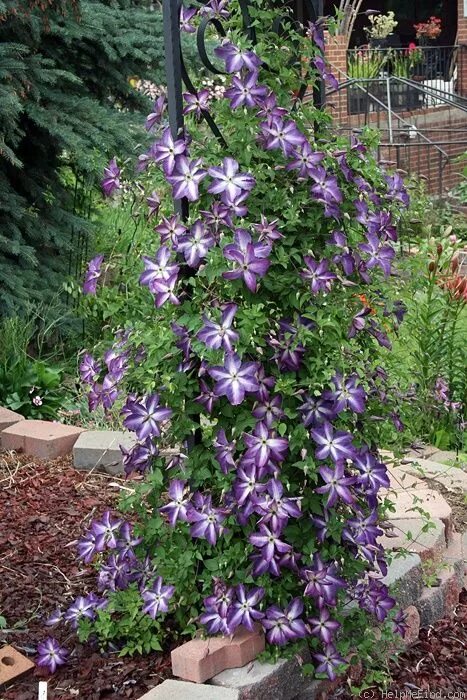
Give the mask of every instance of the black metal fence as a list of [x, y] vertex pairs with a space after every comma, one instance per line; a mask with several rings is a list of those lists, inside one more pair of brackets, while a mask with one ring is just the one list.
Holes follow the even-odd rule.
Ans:
[[[347, 54], [347, 74], [349, 78], [348, 107], [350, 114], [357, 114], [369, 111], [378, 111], [378, 100], [390, 105], [394, 111], [410, 111], [435, 106], [443, 102], [443, 98], [463, 93], [466, 86], [462, 85], [463, 66], [466, 59], [466, 46], [425, 46], [412, 48], [379, 48], [365, 47], [349, 50]], [[366, 92], [370, 92], [376, 99], [371, 100]]]

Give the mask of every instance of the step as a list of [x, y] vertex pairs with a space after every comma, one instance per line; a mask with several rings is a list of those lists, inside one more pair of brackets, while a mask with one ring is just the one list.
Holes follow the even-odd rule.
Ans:
[[168, 679], [143, 695], [139, 700], [239, 700], [239, 696], [238, 691], [228, 688], [214, 688], [213, 686], [201, 685], [184, 681]]
[[0, 406], [0, 447], [2, 447], [2, 431], [19, 422], [25, 420], [23, 416], [9, 409]]
[[422, 562], [420, 556], [416, 553], [410, 553], [397, 556], [389, 563], [387, 575], [381, 580], [391, 588], [391, 593], [396, 598], [399, 607], [405, 608], [416, 603], [420, 596], [423, 588], [423, 581]]

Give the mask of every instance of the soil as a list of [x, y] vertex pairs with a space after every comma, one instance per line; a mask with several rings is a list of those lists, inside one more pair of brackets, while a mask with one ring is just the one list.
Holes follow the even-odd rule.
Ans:
[[93, 518], [98, 517], [107, 509], [115, 507], [124, 481], [104, 474], [81, 472], [72, 468], [70, 457], [47, 462], [11, 453], [1, 453], [0, 458], [0, 614], [6, 618], [7, 627], [0, 630], [0, 646], [10, 644], [27, 657], [34, 659], [37, 644], [48, 636], [54, 636], [71, 652], [70, 661], [51, 677], [40, 667], [0, 689], [0, 700], [37, 700], [39, 680], [48, 680], [48, 700], [68, 700], [75, 697], [87, 700], [138, 698], [171, 675], [169, 654], [153, 653], [149, 655], [120, 658], [117, 653], [100, 654], [90, 646], [77, 644], [76, 636], [60, 626], [52, 630], [44, 628], [43, 621], [58, 607], [66, 607], [77, 597], [94, 588], [94, 578], [77, 559], [75, 548], [71, 543], [79, 537]]

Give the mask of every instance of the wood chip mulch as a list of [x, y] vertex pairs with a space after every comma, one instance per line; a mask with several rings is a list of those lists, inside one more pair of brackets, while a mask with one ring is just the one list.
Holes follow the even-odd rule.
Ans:
[[76, 636], [60, 625], [52, 630], [44, 628], [43, 621], [58, 607], [66, 607], [77, 597], [94, 588], [94, 578], [77, 559], [75, 548], [69, 544], [78, 538], [93, 518], [100, 517], [106, 509], [115, 508], [124, 481], [104, 474], [80, 472], [72, 468], [70, 457], [47, 462], [5, 452], [0, 454], [0, 615], [6, 618], [7, 627], [0, 631], [0, 647], [8, 643], [33, 660], [37, 644], [47, 636], [54, 636], [72, 652], [69, 662], [50, 677], [41, 667], [0, 689], [0, 700], [37, 700], [39, 680], [48, 680], [48, 700], [68, 700], [75, 697], [90, 700], [126, 698], [139, 698], [148, 690], [170, 676], [170, 660], [168, 654], [154, 653], [150, 655], [120, 658], [117, 653], [101, 654], [88, 645], [77, 644]]

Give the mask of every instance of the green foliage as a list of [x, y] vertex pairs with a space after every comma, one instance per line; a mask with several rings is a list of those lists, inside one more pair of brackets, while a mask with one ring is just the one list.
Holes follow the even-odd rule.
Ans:
[[[400, 266], [402, 278], [400, 293], [408, 309], [406, 320], [402, 327], [390, 362], [393, 374], [400, 378], [400, 387], [409, 392], [410, 399], [405, 405], [405, 421], [414, 439], [422, 439], [442, 449], [462, 449], [466, 436], [462, 427], [467, 403], [467, 380], [465, 369], [467, 362], [467, 308], [465, 296], [456, 292], [456, 284], [460, 281], [452, 264], [460, 244], [452, 236], [452, 228], [448, 227], [438, 238], [418, 239], [416, 252], [401, 261]], [[447, 384], [448, 401], [440, 399], [438, 387]]]
[[[31, 316], [27, 319], [15, 317], [5, 318], [0, 324], [0, 336], [2, 340], [0, 351], [0, 404], [29, 418], [53, 420], [57, 418], [59, 410], [67, 407], [67, 389], [63, 386], [64, 374], [64, 365], [57, 365], [57, 358], [41, 359], [40, 355], [45, 349], [42, 342], [44, 338], [42, 329], [35, 323], [36, 319]], [[39, 353], [38, 357], [31, 356], [31, 352]]]
[[149, 111], [150, 100], [135, 90], [129, 79], [135, 76], [162, 85], [163, 48], [161, 15], [142, 0], [83, 0], [75, 10], [60, 12], [53, 6], [46, 11], [8, 12], [17, 4], [11, 0], [5, 3], [6, 20], [0, 23], [0, 314], [10, 314], [32, 302], [50, 297], [51, 290], [59, 290], [66, 275], [72, 271], [70, 260], [79, 267], [83, 250], [77, 248], [88, 240], [93, 227], [86, 217], [93, 202], [92, 192], [106, 161], [116, 153], [129, 156], [144, 137], [142, 114]]

